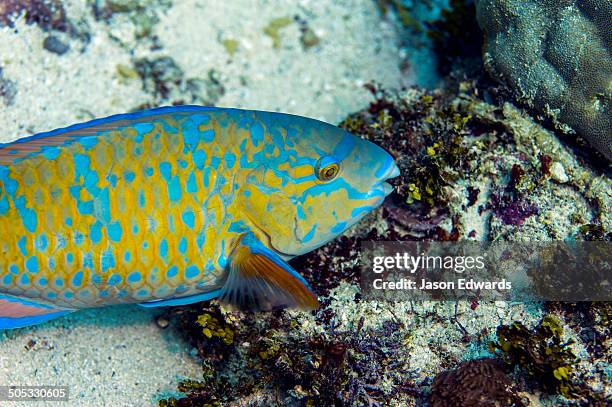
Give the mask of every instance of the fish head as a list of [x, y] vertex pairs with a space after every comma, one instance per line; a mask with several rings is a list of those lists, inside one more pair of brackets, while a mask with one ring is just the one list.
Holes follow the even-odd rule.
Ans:
[[382, 148], [371, 142], [360, 138], [336, 126], [309, 119], [296, 130], [282, 132], [282, 137], [272, 137], [268, 142], [274, 144], [273, 153], [246, 177], [245, 187], [248, 197], [242, 196], [243, 205], [251, 220], [266, 237], [270, 247], [287, 258], [306, 253], [332, 240], [380, 205], [394, 188], [385, 181], [399, 175], [399, 170], [392, 156]]

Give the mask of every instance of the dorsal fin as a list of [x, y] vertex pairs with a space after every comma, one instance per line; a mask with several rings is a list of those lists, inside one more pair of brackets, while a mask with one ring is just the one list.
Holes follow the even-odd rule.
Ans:
[[47, 148], [58, 147], [67, 145], [82, 137], [95, 136], [107, 131], [130, 125], [147, 121], [157, 116], [161, 116], [165, 114], [175, 114], [201, 112], [220, 109], [213, 107], [185, 105], [186, 106], [175, 106], [163, 107], [131, 113], [114, 115], [104, 118], [94, 120], [47, 132], [39, 133], [32, 136], [26, 137], [7, 144], [0, 144], [0, 165], [9, 165], [20, 159], [42, 152]]

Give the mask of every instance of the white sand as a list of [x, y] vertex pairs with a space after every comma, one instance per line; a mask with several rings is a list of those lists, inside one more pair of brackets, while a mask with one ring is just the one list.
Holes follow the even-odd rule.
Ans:
[[[20, 19], [15, 29], [0, 29], [0, 62], [5, 78], [17, 83], [14, 105], [5, 106], [0, 98], [0, 142], [75, 123], [92, 117], [125, 112], [153, 99], [151, 95], [143, 92], [140, 79], [123, 80], [117, 73], [117, 64], [131, 66], [132, 57], [171, 56], [190, 78], [206, 78], [211, 68], [219, 72], [226, 92], [217, 105], [285, 111], [336, 122], [349, 113], [365, 106], [370, 97], [362, 84], [375, 79], [390, 88], [411, 81], [400, 77], [400, 56], [393, 27], [381, 20], [373, 0], [303, 0], [297, 1], [247, 0], [217, 1], [177, 0], [153, 30], [163, 48], [157, 51], [150, 51], [150, 43], [135, 41], [133, 23], [125, 16], [117, 16], [111, 25], [95, 21], [84, 1], [64, 0], [70, 19], [86, 21], [92, 33], [91, 41], [82, 54], [79, 41], [70, 40], [71, 50], [61, 57], [41, 48], [46, 34], [36, 26], [28, 26]], [[0, 334], [0, 384], [62, 384], [71, 387], [71, 405], [140, 406], [154, 404], [156, 395], [174, 389], [180, 375], [198, 377], [198, 362], [189, 356], [189, 349], [168, 331], [160, 331], [152, 321], [151, 312], [134, 306], [81, 312], [46, 325]], [[295, 16], [305, 19], [320, 39], [320, 44], [306, 50], [301, 46], [299, 25], [295, 22], [280, 30], [281, 48], [273, 48], [272, 39], [262, 32], [272, 19]], [[239, 43], [235, 56], [231, 58], [221, 42], [226, 39], [236, 39]], [[36, 350], [26, 350], [25, 345], [32, 339], [37, 342]], [[44, 339], [53, 349], [39, 345]]]
[[[74, 405], [85, 406], [102, 405], [109, 406], [146, 405], [155, 403], [155, 395], [176, 390], [176, 384], [181, 377], [200, 377], [200, 367], [185, 343], [171, 329], [160, 330], [154, 322], [154, 314], [160, 312], [148, 310], [134, 305], [82, 311], [72, 315], [40, 326], [11, 331], [0, 331], [0, 385], [56, 385], [69, 386], [69, 403], [52, 402], [44, 403], [36, 402], [35, 405]], [[34, 402], [24, 402], [25, 406]]]

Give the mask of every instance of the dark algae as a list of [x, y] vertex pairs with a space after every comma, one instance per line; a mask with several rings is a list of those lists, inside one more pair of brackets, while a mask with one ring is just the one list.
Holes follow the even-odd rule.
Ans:
[[579, 361], [571, 347], [574, 341], [563, 337], [564, 331], [562, 325], [554, 316], [546, 315], [534, 329], [529, 329], [519, 322], [515, 322], [510, 325], [502, 325], [497, 328], [497, 341], [491, 342], [491, 349], [503, 359], [505, 363], [511, 366], [517, 366], [527, 373], [533, 384], [545, 392], [550, 393], [558, 393], [569, 399], [580, 399], [588, 403], [599, 403], [604, 401], [604, 396], [585, 387], [576, 371], [576, 365]]
[[[391, 375], [394, 385], [390, 390], [381, 383], [380, 367], [386, 365], [393, 366], [393, 353], [400, 351], [401, 343], [396, 325], [390, 321], [379, 330], [361, 329], [358, 335], [339, 329], [309, 336], [296, 335], [300, 328], [286, 313], [280, 312], [262, 317], [253, 314], [223, 313], [217, 306], [195, 307], [179, 311], [174, 316], [183, 330], [190, 332], [189, 339], [198, 351], [203, 363], [203, 380], [189, 380], [181, 382], [178, 388], [186, 397], [161, 400], [159, 406], [241, 405], [302, 405], [307, 406], [386, 404], [402, 393], [406, 394], [415, 391], [396, 374]], [[230, 380], [239, 380], [239, 386], [232, 385]]]

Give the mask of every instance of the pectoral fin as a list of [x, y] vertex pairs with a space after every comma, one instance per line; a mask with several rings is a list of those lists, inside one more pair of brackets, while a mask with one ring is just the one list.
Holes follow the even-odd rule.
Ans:
[[241, 237], [240, 241], [231, 254], [228, 266], [229, 270], [228, 277], [221, 291], [220, 300], [244, 310], [267, 311], [291, 307], [306, 309], [316, 309], [319, 305], [316, 296], [311, 290], [306, 281], [277, 254], [265, 246], [250, 232]]

